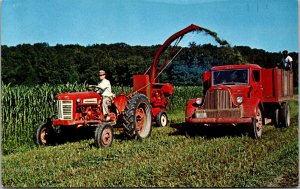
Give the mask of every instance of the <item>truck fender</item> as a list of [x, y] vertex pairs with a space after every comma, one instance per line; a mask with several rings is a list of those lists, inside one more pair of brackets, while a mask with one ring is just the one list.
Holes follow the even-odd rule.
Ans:
[[256, 115], [256, 108], [259, 107], [263, 115], [264, 115], [264, 110], [261, 102], [259, 98], [255, 98], [253, 99], [253, 98], [246, 101], [241, 105], [242, 107], [242, 117], [255, 117]]
[[191, 117], [192, 117], [195, 111], [199, 105], [196, 104], [196, 99], [190, 99], [187, 104], [186, 107], [185, 116], [186, 118]]

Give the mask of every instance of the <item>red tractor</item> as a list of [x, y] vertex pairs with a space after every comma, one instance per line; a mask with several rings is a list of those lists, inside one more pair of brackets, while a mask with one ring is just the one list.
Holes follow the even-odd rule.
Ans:
[[151, 133], [151, 106], [147, 97], [141, 94], [137, 94], [130, 97], [123, 95], [119, 95], [113, 99], [109, 107], [111, 120], [106, 122], [102, 112], [102, 108], [101, 104], [102, 96], [96, 92], [90, 91], [85, 92], [76, 92], [59, 94], [55, 96], [56, 110], [57, 111], [55, 117], [49, 118], [47, 122], [38, 127], [36, 135], [36, 142], [41, 145], [48, 145], [56, 142], [56, 132], [54, 128], [58, 126], [62, 128], [66, 127], [74, 129], [77, 129], [81, 127], [96, 127], [95, 136], [95, 145], [98, 147], [106, 147], [111, 145], [113, 141], [113, 127], [123, 131], [130, 137], [142, 138], [147, 138]]
[[247, 64], [245, 65], [229, 65], [213, 67], [210, 71], [203, 73], [203, 83], [205, 96], [189, 100], [186, 108], [185, 119], [186, 123], [185, 125], [186, 129], [191, 131], [198, 126], [210, 126], [217, 125], [221, 126], [228, 125], [239, 125], [244, 126], [253, 138], [260, 138], [262, 134], [262, 130], [265, 124], [271, 123], [278, 127], [289, 127], [290, 123], [290, 108], [288, 102], [293, 96], [293, 75], [292, 71], [275, 68], [264, 69], [257, 65], [253, 64]]
[[[168, 122], [168, 117], [166, 111], [168, 103], [168, 97], [173, 93], [173, 86], [168, 83], [156, 83], [157, 78], [170, 62], [167, 57], [163, 63], [159, 62], [159, 57], [170, 45], [173, 41], [177, 40], [176, 45], [186, 33], [200, 29], [200, 27], [195, 25], [190, 26], [176, 33], [166, 40], [166, 42], [158, 49], [153, 62], [150, 68], [150, 74], [139, 75], [133, 75], [133, 92], [128, 95], [121, 94], [112, 99], [109, 109], [110, 121], [106, 121], [102, 111], [102, 96], [97, 93], [92, 91], [82, 92], [76, 92], [59, 94], [55, 96], [56, 109], [56, 114], [52, 118], [48, 118], [47, 122], [39, 126], [35, 134], [35, 139], [38, 144], [43, 145], [51, 144], [56, 142], [56, 127], [76, 129], [83, 127], [91, 127], [96, 128], [95, 133], [95, 145], [98, 147], [107, 147], [112, 144], [114, 135], [113, 128], [122, 131], [128, 136], [132, 138], [139, 138], [143, 139], [149, 137], [151, 133], [151, 124], [153, 120], [160, 126], [166, 126]], [[170, 55], [175, 55], [172, 49]]]

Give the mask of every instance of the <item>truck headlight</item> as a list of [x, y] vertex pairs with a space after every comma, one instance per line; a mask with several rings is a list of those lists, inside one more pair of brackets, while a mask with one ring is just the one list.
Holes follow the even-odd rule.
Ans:
[[76, 102], [79, 103], [81, 102], [81, 99], [79, 98], [77, 98]]
[[243, 101], [243, 97], [237, 97], [236, 100], [237, 103], [241, 104]]
[[196, 104], [201, 105], [203, 101], [203, 99], [201, 98], [197, 98], [196, 100]]

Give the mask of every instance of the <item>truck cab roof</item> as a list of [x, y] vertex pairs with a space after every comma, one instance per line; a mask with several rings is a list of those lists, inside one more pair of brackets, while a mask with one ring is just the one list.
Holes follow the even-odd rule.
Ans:
[[242, 65], [228, 65], [216, 66], [211, 68], [212, 71], [219, 70], [224, 70], [239, 69], [262, 69], [259, 65], [253, 64], [244, 64]]

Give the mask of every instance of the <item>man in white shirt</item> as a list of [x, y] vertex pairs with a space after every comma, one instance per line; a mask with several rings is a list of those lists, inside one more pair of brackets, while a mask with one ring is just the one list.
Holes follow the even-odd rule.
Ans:
[[282, 68], [286, 70], [292, 70], [292, 63], [293, 59], [288, 55], [288, 52], [289, 51], [285, 50], [283, 52], [282, 64]]
[[100, 94], [101, 94], [102, 98], [103, 98], [102, 103], [103, 114], [105, 115], [106, 121], [109, 121], [110, 119], [110, 117], [108, 113], [108, 105], [110, 104], [111, 100], [111, 99], [114, 95], [111, 90], [111, 86], [110, 81], [105, 78], [106, 76], [106, 74], [104, 70], [100, 70], [99, 73], [99, 81], [97, 86], [98, 90], [96, 92]]

